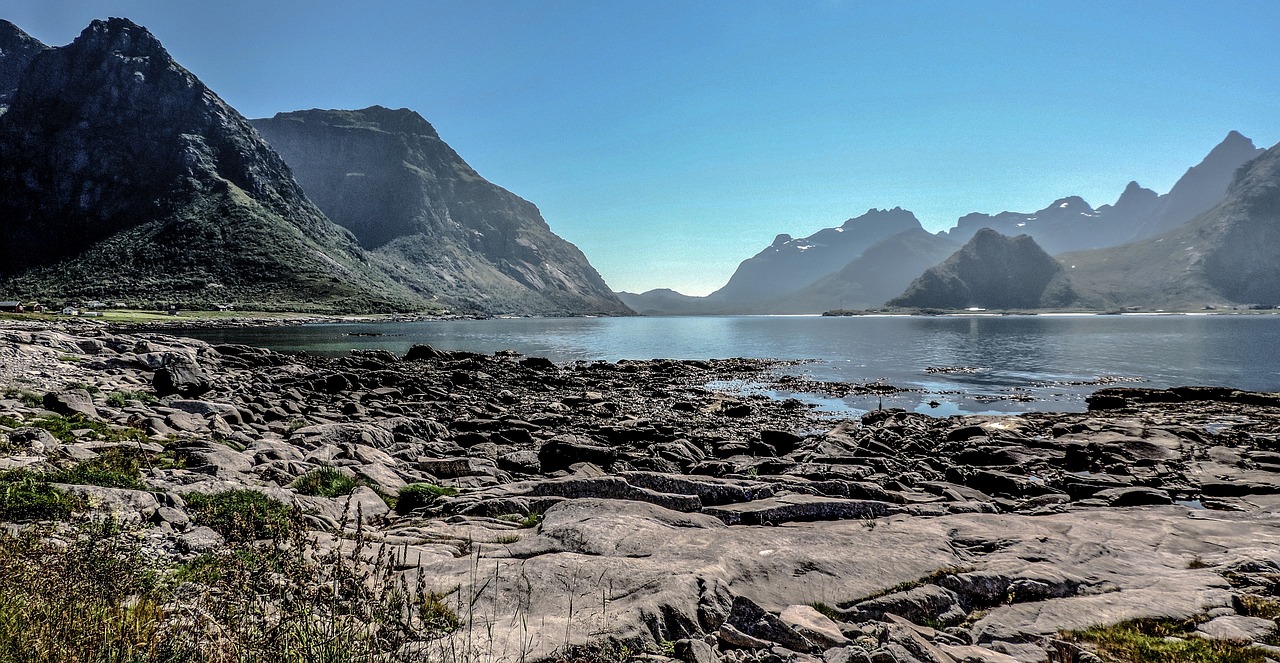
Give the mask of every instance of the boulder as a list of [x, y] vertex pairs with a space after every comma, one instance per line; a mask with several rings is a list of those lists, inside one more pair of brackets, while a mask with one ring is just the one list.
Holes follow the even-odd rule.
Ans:
[[183, 353], [170, 353], [165, 356], [163, 366], [156, 371], [153, 377], [153, 387], [159, 397], [176, 394], [189, 398], [197, 397], [211, 390], [213, 385], [211, 379], [193, 358]]
[[70, 390], [46, 393], [43, 398], [43, 408], [65, 416], [81, 415], [89, 419], [99, 419], [99, 414], [88, 391], [81, 389]]
[[854, 606], [863, 614], [875, 618], [881, 618], [890, 613], [900, 616], [918, 624], [933, 623], [950, 626], [960, 623], [967, 616], [957, 593], [937, 585], [927, 584], [910, 590], [890, 594], [858, 603]]

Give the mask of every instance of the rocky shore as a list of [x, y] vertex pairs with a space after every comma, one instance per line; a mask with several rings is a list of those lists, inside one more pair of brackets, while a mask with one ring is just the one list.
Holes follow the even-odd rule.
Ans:
[[[1280, 596], [1280, 395], [1204, 387], [1098, 390], [1085, 412], [939, 418], [887, 408], [846, 419], [819, 416], [802, 402], [716, 391], [707, 386], [735, 381], [797, 389], [761, 360], [579, 362], [566, 365], [510, 352], [485, 355], [415, 346], [404, 356], [373, 350], [328, 360], [147, 333], [10, 327], [0, 336], [0, 472], [58, 473], [51, 486], [77, 498], [75, 515], [121, 522], [160, 566], [185, 564], [235, 543], [199, 511], [204, 496], [246, 489], [291, 507], [316, 550], [391, 549], [396, 563], [378, 569], [448, 605], [457, 621], [431, 639], [461, 659], [514, 660], [640, 657], [655, 661], [993, 662], [1097, 660], [1085, 629], [1122, 623], [1180, 623], [1179, 639], [1227, 643], [1258, 657], [1280, 658], [1275, 636]], [[67, 482], [77, 468], [126, 451], [144, 459], [133, 488]], [[343, 495], [307, 487], [326, 472], [344, 479]], [[10, 512], [9, 535], [38, 526]], [[370, 567], [383, 564], [380, 552], [355, 560]]]

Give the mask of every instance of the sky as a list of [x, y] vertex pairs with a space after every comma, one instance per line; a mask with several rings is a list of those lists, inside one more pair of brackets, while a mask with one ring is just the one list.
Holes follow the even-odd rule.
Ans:
[[874, 208], [904, 207], [936, 232], [968, 212], [1036, 211], [1059, 197], [1078, 194], [1095, 206], [1114, 202], [1130, 179], [1162, 193], [1233, 129], [1267, 148], [1280, 139], [1280, 2], [1118, 2], [811, 0], [370, 0], [341, 2], [325, 0], [0, 0], [0, 15], [51, 46], [69, 43], [94, 17], [125, 16], [151, 29], [178, 61], [249, 118], [304, 108], [406, 107], [418, 111], [482, 176], [537, 204], [553, 231], [579, 246], [613, 289], [638, 292], [662, 286], [701, 296], [723, 285], [738, 263], [768, 246], [779, 232], [801, 237]]

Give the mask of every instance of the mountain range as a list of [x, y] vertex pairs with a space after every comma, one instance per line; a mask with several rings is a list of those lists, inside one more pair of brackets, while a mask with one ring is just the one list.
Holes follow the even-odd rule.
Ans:
[[[797, 241], [781, 234], [770, 247], [742, 263], [723, 288], [705, 297], [691, 297], [669, 290], [618, 294], [635, 311], [647, 314], [775, 314], [816, 313], [833, 309], [879, 308], [886, 305], [939, 307], [942, 300], [987, 308], [1001, 297], [984, 291], [994, 288], [1002, 269], [999, 256], [1017, 255], [1032, 262], [1040, 261], [1038, 254], [1060, 255], [1069, 266], [1034, 306], [1027, 297], [1015, 297], [1019, 308], [1110, 308], [1118, 306], [1195, 306], [1263, 301], [1265, 293], [1238, 287], [1227, 291], [1209, 283], [1235, 268], [1229, 259], [1182, 270], [1180, 277], [1172, 265], [1199, 252], [1188, 251], [1172, 258], [1163, 247], [1189, 242], [1186, 230], [1238, 192], [1240, 174], [1265, 152], [1233, 130], [1198, 164], [1190, 168], [1164, 196], [1131, 181], [1115, 203], [1094, 208], [1080, 196], [1066, 196], [1035, 212], [973, 213], [960, 218], [951, 230], [930, 235], [906, 210], [871, 211], [836, 228], [829, 228]], [[1233, 255], [1233, 243], [1274, 226], [1258, 203], [1244, 211], [1237, 205], [1231, 226], [1236, 229], [1246, 217], [1253, 223], [1249, 232], [1201, 231], [1203, 255]], [[1012, 254], [993, 250], [998, 242], [988, 235], [977, 246], [969, 244], [985, 229], [1016, 240]], [[841, 236], [852, 223], [859, 226], [863, 237], [879, 237], [875, 242], [831, 242], [828, 238]], [[975, 281], [960, 289], [956, 270], [963, 266]], [[984, 278], [976, 278], [979, 263], [994, 261]], [[939, 298], [922, 305], [926, 291]], [[1266, 181], [1267, 174], [1256, 174], [1250, 181]], [[1258, 265], [1270, 264], [1265, 257], [1255, 257]], [[956, 295], [967, 290], [977, 299]], [[1161, 264], [1143, 264], [1159, 256]], [[930, 275], [925, 271], [936, 266], [942, 269]], [[748, 284], [769, 284], [752, 289]]]
[[[564, 314], [629, 314], [578, 250], [554, 235], [532, 205], [484, 180], [444, 144], [426, 122], [409, 111], [307, 112], [309, 130], [290, 134], [299, 177], [251, 123], [173, 59], [150, 32], [126, 19], [95, 20], [69, 45], [49, 49], [7, 22], [0, 23], [0, 91], [8, 109], [0, 116], [0, 296], [55, 301], [95, 298], [142, 303], [165, 301], [196, 307], [231, 301], [244, 308], [340, 312], [454, 310], [485, 313]], [[359, 158], [370, 189], [340, 188], [351, 197], [335, 202], [307, 150], [345, 154], [337, 166], [352, 172]], [[369, 192], [398, 185], [405, 190], [389, 198], [409, 202], [398, 208]], [[308, 195], [314, 192], [330, 209], [320, 209]], [[352, 230], [333, 222], [325, 212], [340, 216]], [[428, 232], [453, 223], [457, 232]], [[414, 245], [414, 235], [431, 237]], [[293, 117], [276, 118], [289, 127]]]

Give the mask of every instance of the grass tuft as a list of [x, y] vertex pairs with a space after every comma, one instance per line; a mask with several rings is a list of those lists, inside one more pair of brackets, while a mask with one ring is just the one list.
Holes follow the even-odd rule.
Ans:
[[443, 487], [428, 483], [415, 483], [402, 488], [399, 492], [395, 506], [396, 514], [405, 515], [428, 505], [440, 496], [451, 496], [457, 494], [457, 489], [449, 487]]
[[1114, 663], [1263, 663], [1265, 657], [1261, 652], [1243, 644], [1208, 640], [1189, 636], [1195, 627], [1195, 621], [1157, 620], [1136, 620], [1109, 626], [1101, 626], [1063, 634], [1064, 639], [1089, 644], [1104, 660]]
[[294, 510], [282, 502], [254, 490], [240, 489], [213, 494], [191, 493], [185, 496], [188, 510], [198, 524], [210, 527], [231, 542], [243, 542], [264, 539], [277, 539], [285, 537], [300, 527], [296, 521]]
[[365, 484], [358, 479], [351, 477], [332, 467], [321, 467], [308, 472], [294, 481], [293, 486], [300, 493], [306, 495], [334, 498], [351, 494], [358, 487]]

